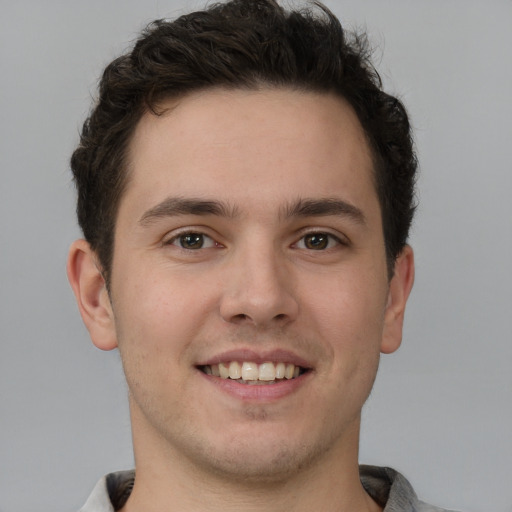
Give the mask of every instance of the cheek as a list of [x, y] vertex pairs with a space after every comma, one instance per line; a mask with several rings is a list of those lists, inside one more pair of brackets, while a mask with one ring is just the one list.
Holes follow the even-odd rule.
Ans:
[[197, 280], [192, 276], [172, 271], [164, 266], [145, 265], [153, 270], [150, 273], [135, 269], [125, 269], [124, 275], [130, 278], [114, 283], [114, 312], [119, 346], [122, 354], [131, 359], [135, 358], [155, 361], [157, 366], [165, 359], [167, 364], [180, 362], [187, 354], [187, 349], [193, 340], [197, 339], [215, 310], [216, 300], [213, 292], [205, 286], [204, 280]]
[[365, 400], [372, 387], [379, 364], [385, 305], [386, 285], [376, 286], [371, 276], [361, 280], [361, 274], [345, 274], [342, 278], [325, 284], [324, 291], [309, 302], [311, 323], [327, 351], [330, 368], [324, 375], [328, 379], [332, 379], [336, 388], [353, 397], [358, 403]]
[[187, 306], [177, 293], [169, 293], [170, 289], [163, 282], [157, 283], [137, 281], [132, 281], [119, 287], [118, 291], [123, 300], [116, 303], [114, 309], [119, 349], [124, 371], [132, 397], [143, 409], [157, 403], [165, 398], [166, 390], [175, 388], [181, 378], [179, 362], [183, 360], [189, 339], [187, 335], [192, 336], [192, 322], [184, 323], [191, 319], [187, 311]]
[[315, 318], [316, 328], [329, 334], [334, 339], [340, 339], [341, 343], [352, 344], [356, 347], [366, 344], [382, 333], [386, 299], [386, 286], [376, 286], [375, 281], [371, 277], [363, 279], [346, 275], [338, 279], [334, 278], [324, 282], [324, 286], [319, 288], [319, 292], [314, 296], [310, 295], [308, 302], [312, 317]]
[[[194, 314], [195, 309], [201, 305], [201, 296], [197, 293], [198, 287], [196, 283], [177, 273], [172, 273], [164, 268], [156, 268], [150, 263], [145, 265], [141, 262], [141, 268], [136, 268], [123, 272], [126, 278], [116, 285], [116, 306], [126, 323], [132, 323], [139, 327], [152, 329], [172, 325], [176, 328], [188, 317]], [[151, 272], [144, 272], [145, 267], [152, 268]], [[195, 303], [196, 307], [192, 307]]]

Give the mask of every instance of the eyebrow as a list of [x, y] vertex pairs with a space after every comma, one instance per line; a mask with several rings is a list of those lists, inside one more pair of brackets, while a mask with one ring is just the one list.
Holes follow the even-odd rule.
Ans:
[[238, 214], [237, 208], [224, 202], [213, 200], [207, 200], [192, 198], [170, 197], [164, 200], [155, 206], [146, 211], [140, 218], [139, 223], [144, 226], [152, 223], [152, 222], [162, 218], [183, 215], [195, 215], [204, 216], [209, 215], [220, 216], [230, 218], [236, 217]]
[[289, 205], [283, 210], [283, 218], [299, 217], [332, 216], [340, 216], [347, 217], [359, 224], [366, 225], [367, 221], [365, 216], [362, 210], [347, 201], [336, 198], [308, 199], [300, 199]]
[[[159, 219], [163, 218], [183, 215], [216, 216], [234, 218], [239, 215], [238, 208], [223, 201], [192, 198], [169, 197], [145, 212], [138, 221], [143, 227]], [[366, 218], [362, 210], [348, 202], [337, 198], [307, 199], [298, 200], [286, 206], [281, 212], [280, 217], [287, 219], [296, 217], [344, 216], [353, 220], [359, 224], [366, 225]]]

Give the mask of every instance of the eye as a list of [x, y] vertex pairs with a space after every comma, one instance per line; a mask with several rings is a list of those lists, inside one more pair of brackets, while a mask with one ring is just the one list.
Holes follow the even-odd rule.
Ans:
[[166, 244], [171, 245], [177, 246], [183, 249], [191, 250], [195, 250], [214, 247], [218, 244], [210, 237], [202, 233], [198, 232], [185, 232], [187, 233], [182, 233], [170, 239]]
[[320, 232], [314, 232], [305, 235], [297, 242], [296, 247], [300, 249], [304, 249], [313, 250], [319, 251], [329, 249], [338, 245], [342, 243], [337, 237], [328, 233]]

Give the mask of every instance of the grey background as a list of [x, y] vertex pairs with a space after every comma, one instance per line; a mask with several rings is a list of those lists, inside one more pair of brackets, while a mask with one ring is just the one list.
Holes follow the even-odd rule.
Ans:
[[[417, 279], [409, 306], [403, 346], [396, 355], [384, 356], [376, 387], [364, 413], [361, 461], [392, 466], [404, 472], [425, 500], [466, 511], [512, 512], [511, 466], [512, 454], [512, 157], [512, 58], [512, 1], [332, 0], [326, 2], [348, 26], [366, 26], [378, 50], [374, 56], [389, 90], [399, 93], [411, 110], [421, 163], [420, 206], [411, 241], [417, 255]], [[143, 25], [155, 17], [173, 16], [203, 3], [166, 0], [68, 1], [1, 1], [0, 28], [0, 251], [0, 511], [77, 511], [102, 473], [132, 466], [131, 443], [125, 388], [117, 353], [102, 353], [92, 346], [80, 319], [64, 273], [67, 247], [79, 235], [74, 218], [74, 196], [67, 164], [103, 66], [129, 44]]]

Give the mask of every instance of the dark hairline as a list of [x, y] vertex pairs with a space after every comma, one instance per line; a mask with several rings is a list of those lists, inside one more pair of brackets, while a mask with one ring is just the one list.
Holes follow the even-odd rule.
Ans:
[[205, 9], [181, 16], [174, 20], [157, 20], [149, 24], [131, 49], [110, 63], [105, 69], [100, 83], [98, 100], [83, 126], [79, 145], [73, 153], [71, 164], [78, 192], [77, 215], [85, 237], [96, 252], [107, 276], [111, 268], [116, 223], [120, 200], [129, 184], [131, 175], [129, 150], [135, 129], [145, 113], [162, 114], [162, 101], [216, 88], [247, 90], [278, 88], [326, 94], [332, 92], [352, 107], [365, 134], [373, 165], [373, 178], [381, 212], [389, 273], [393, 270], [395, 260], [405, 245], [415, 208], [414, 186], [417, 162], [407, 113], [400, 100], [383, 91], [381, 78], [370, 60], [373, 51], [365, 34], [345, 30], [331, 11], [319, 2], [288, 10], [273, 0], [231, 0], [208, 5]]
[[[120, 172], [122, 179], [122, 185], [119, 190], [120, 194], [116, 203], [116, 209], [113, 213], [112, 240], [108, 269], [103, 268], [103, 274], [108, 288], [110, 288], [111, 275], [113, 270], [113, 260], [117, 228], [118, 213], [132, 174], [130, 153], [134, 136], [143, 117], [147, 115], [164, 116], [172, 113], [182, 100], [195, 95], [215, 91], [236, 91], [259, 92], [266, 90], [271, 91], [276, 90], [280, 91], [299, 92], [306, 94], [317, 94], [323, 96], [331, 95], [337, 99], [343, 101], [354, 113], [361, 129], [368, 151], [371, 163], [371, 170], [370, 177], [377, 196], [382, 228], [384, 236], [384, 221], [377, 177], [377, 165], [382, 165], [380, 157], [370, 139], [369, 135], [365, 129], [357, 112], [349, 100], [338, 91], [333, 88], [323, 89], [305, 84], [275, 84], [259, 79], [253, 84], [218, 84], [200, 87], [176, 94], [161, 95], [157, 98], [153, 97], [154, 103], [150, 104], [146, 102], [142, 109], [137, 122], [133, 125], [133, 129], [126, 143], [123, 157], [124, 165]], [[386, 251], [389, 280], [393, 275], [394, 257], [391, 261]], [[363, 223], [365, 221], [364, 216], [354, 213], [354, 217], [360, 216]]]

